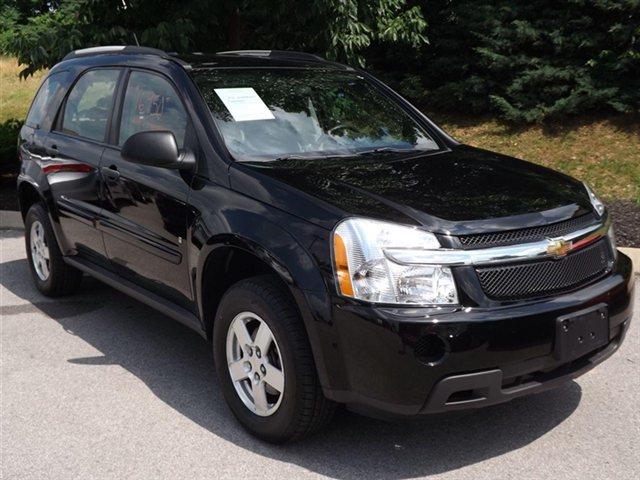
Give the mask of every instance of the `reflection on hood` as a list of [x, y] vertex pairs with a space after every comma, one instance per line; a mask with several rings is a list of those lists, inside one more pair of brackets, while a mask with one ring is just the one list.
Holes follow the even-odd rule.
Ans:
[[366, 157], [303, 160], [299, 158], [260, 164], [260, 171], [307, 193], [339, 206], [351, 214], [365, 214], [373, 200], [394, 206], [405, 207], [442, 219], [451, 221], [480, 220], [540, 212], [570, 205], [590, 209], [590, 203], [581, 183], [562, 174], [540, 166], [509, 157], [461, 145], [450, 152], [399, 159], [386, 155], [382, 158]]

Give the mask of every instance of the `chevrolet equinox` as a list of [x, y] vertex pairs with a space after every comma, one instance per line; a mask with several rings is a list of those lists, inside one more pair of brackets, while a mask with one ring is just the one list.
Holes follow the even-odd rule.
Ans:
[[34, 99], [18, 141], [21, 163], [18, 190], [30, 270], [37, 288], [48, 297], [75, 292], [86, 273], [182, 322], [211, 342], [219, 385], [232, 412], [249, 432], [272, 443], [296, 440], [324, 426], [340, 404], [372, 416], [410, 417], [487, 406], [554, 387], [581, 375], [613, 354], [622, 342], [631, 320], [633, 282], [630, 258], [617, 251], [607, 208], [587, 185], [548, 168], [458, 143], [395, 92], [368, 73], [309, 54], [284, 51], [247, 51], [178, 55], [143, 47], [97, 47], [72, 52], [50, 71]]

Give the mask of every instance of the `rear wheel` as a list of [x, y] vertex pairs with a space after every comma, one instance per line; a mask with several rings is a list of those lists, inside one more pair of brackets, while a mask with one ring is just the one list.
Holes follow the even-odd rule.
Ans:
[[230, 288], [221, 301], [214, 324], [213, 343], [217, 374], [226, 400], [234, 414], [245, 429], [264, 440], [278, 443], [299, 439], [317, 430], [329, 421], [335, 405], [323, 396], [305, 329], [290, 296], [275, 277], [261, 276], [241, 281]]
[[25, 241], [29, 266], [35, 284], [42, 293], [48, 296], [60, 296], [74, 292], [79, 287], [82, 277], [82, 272], [68, 265], [64, 261], [53, 232], [47, 211], [41, 203], [35, 203], [29, 210], [25, 218]]

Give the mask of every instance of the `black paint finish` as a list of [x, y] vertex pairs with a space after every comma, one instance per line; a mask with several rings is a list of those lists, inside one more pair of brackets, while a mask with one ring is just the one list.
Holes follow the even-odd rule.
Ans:
[[[192, 69], [223, 68], [348, 68], [337, 64], [293, 57], [267, 58], [216, 55], [177, 58], [151, 54], [109, 54], [72, 58], [57, 65], [51, 72], [65, 72], [69, 84], [90, 68], [122, 68], [107, 139], [104, 143], [88, 141], [56, 131], [55, 113], [51, 124], [23, 127], [20, 137], [21, 171], [18, 188], [23, 211], [38, 197], [48, 206], [57, 239], [69, 261], [83, 270], [173, 316], [206, 336], [214, 320], [216, 303], [222, 292], [215, 288], [235, 279], [239, 273], [224, 268], [242, 257], [243, 274], [271, 272], [289, 287], [306, 327], [325, 394], [336, 401], [409, 416], [422, 413], [430, 390], [442, 376], [499, 367], [507, 377], [563, 367], [552, 359], [556, 317], [603, 303], [610, 313], [610, 345], [619, 345], [631, 317], [633, 284], [630, 260], [620, 253], [612, 273], [582, 289], [541, 300], [498, 302], [485, 297], [472, 268], [455, 269], [462, 305], [450, 308], [387, 308], [344, 299], [337, 295], [330, 258], [331, 231], [343, 217], [363, 216], [416, 225], [447, 236], [550, 224], [593, 211], [582, 184], [564, 175], [514, 158], [458, 144], [403, 99], [365, 72], [359, 72], [413, 116], [442, 145], [439, 152], [409, 157], [386, 153], [353, 158], [278, 161], [253, 164], [233, 162], [189, 73]], [[125, 80], [130, 69], [150, 70], [172, 81], [190, 118], [188, 147], [193, 168], [182, 170], [132, 163], [123, 158], [116, 142], [116, 126]], [[420, 339], [433, 333], [446, 340], [446, 358], [434, 365], [425, 364], [414, 353]], [[50, 107], [55, 112], [64, 104], [61, 94]], [[61, 163], [69, 166], [63, 172], [47, 168]]]
[[[237, 170], [251, 171], [247, 175], [258, 175], [258, 183], [266, 176], [286, 185], [270, 184], [269, 197], [282, 195], [282, 209], [299, 209], [299, 204], [286, 198], [297, 191], [310, 195], [335, 207], [345, 215], [359, 215], [420, 224], [428, 227], [433, 231], [459, 233], [466, 231], [510, 228], [515, 217], [527, 215], [516, 220], [518, 229], [541, 222], [546, 223], [588, 212], [591, 208], [589, 199], [581, 183], [555, 171], [510, 157], [467, 146], [455, 146], [447, 151], [404, 158], [382, 154], [376, 158], [366, 158], [311, 160], [285, 160], [255, 164], [238, 164]], [[249, 195], [255, 190], [249, 180], [245, 186], [240, 175], [237, 188]], [[290, 193], [287, 187], [297, 190]], [[266, 191], [258, 190], [256, 196]], [[327, 222], [319, 219], [326, 226]]]
[[187, 236], [187, 205], [190, 177], [185, 177], [177, 170], [137, 164], [124, 160], [117, 148], [106, 148], [102, 158], [101, 169], [104, 178], [105, 196], [104, 207], [100, 214], [100, 228], [104, 233], [104, 245], [113, 269], [125, 278], [169, 299], [184, 308], [190, 307], [192, 296], [186, 259], [186, 246], [183, 241]]
[[45, 168], [50, 163], [65, 163], [78, 169], [49, 174], [47, 179], [59, 216], [60, 227], [63, 232], [66, 246], [78, 255], [103, 266], [107, 264], [101, 232], [96, 228], [96, 217], [103, 207], [100, 193], [102, 181], [99, 169], [100, 160], [104, 147], [94, 142], [75, 139], [56, 132], [51, 132], [44, 142], [45, 146], [44, 155], [39, 159]]

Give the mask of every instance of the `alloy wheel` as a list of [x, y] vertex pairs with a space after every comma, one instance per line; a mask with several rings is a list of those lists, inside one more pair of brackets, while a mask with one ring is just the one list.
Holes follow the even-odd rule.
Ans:
[[251, 411], [257, 415], [265, 417], [274, 414], [280, 405], [283, 397], [285, 383], [284, 368], [279, 348], [273, 333], [265, 321], [253, 312], [242, 312], [235, 316], [230, 325], [227, 333], [226, 352], [228, 371], [236, 391], [244, 405]]
[[50, 255], [49, 250], [45, 236], [44, 228], [41, 222], [36, 220], [32, 223], [30, 231], [30, 245], [32, 261], [35, 270], [40, 280], [45, 281], [49, 278], [50, 272]]

